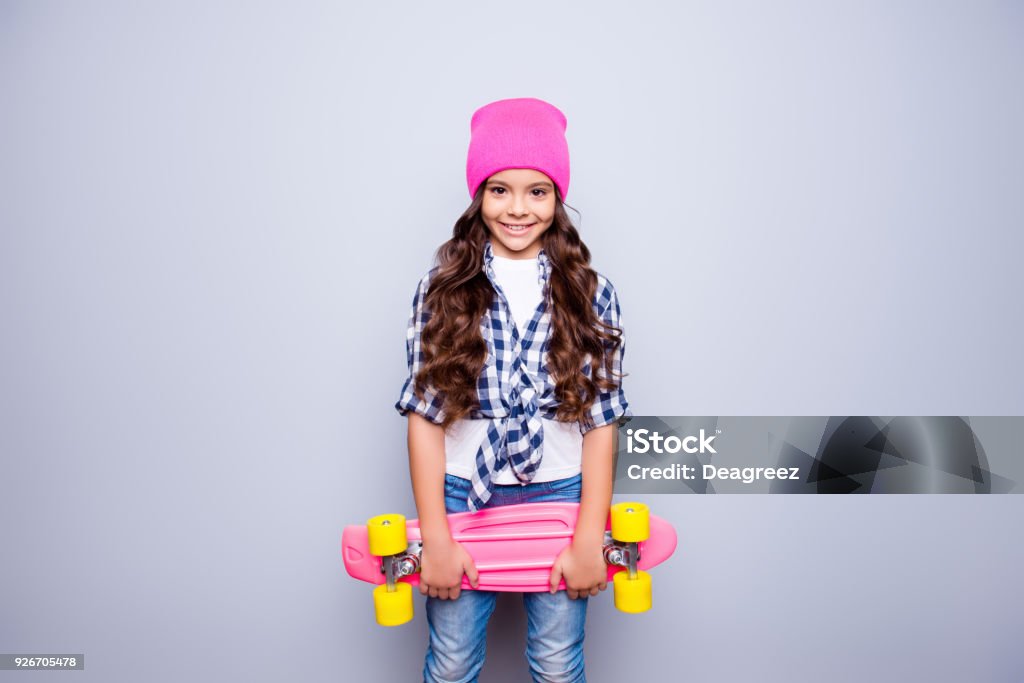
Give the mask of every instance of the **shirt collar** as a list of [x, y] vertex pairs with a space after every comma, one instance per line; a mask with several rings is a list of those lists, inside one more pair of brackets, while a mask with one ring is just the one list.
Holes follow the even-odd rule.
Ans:
[[[538, 252], [538, 277], [545, 295], [551, 269], [550, 262], [543, 248]], [[491, 282], [496, 285], [496, 277], [493, 270], [494, 255], [491, 240], [488, 239], [485, 244], [483, 270]]]

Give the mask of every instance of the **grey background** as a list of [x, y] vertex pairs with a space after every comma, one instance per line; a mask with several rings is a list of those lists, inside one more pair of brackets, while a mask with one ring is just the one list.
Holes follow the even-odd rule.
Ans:
[[[1, 1], [0, 9], [0, 651], [83, 651], [90, 661], [85, 673], [33, 673], [37, 680], [416, 680], [422, 663], [426, 622], [388, 631], [373, 625], [368, 587], [345, 577], [338, 550], [341, 527], [384, 511], [413, 512], [406, 467], [404, 423], [392, 410], [405, 372], [404, 333], [413, 288], [468, 201], [463, 169], [471, 112], [492, 99], [536, 95], [566, 112], [573, 171], [568, 201], [582, 212], [581, 234], [620, 293], [627, 333], [627, 392], [637, 415], [995, 415], [1024, 413], [1021, 246], [1024, 95], [1024, 5], [1010, 2], [728, 3], [68, 3]], [[591, 603], [587, 645], [590, 680], [795, 681], [1018, 681], [1023, 679], [1020, 496], [657, 496], [657, 512], [678, 526], [681, 549], [655, 576], [656, 609], [641, 618], [615, 613], [608, 594]], [[493, 619], [485, 681], [524, 681], [522, 612], [509, 596]]]

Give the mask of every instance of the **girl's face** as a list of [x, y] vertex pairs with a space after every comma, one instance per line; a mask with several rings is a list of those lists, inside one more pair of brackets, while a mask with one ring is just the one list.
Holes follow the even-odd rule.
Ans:
[[482, 217], [490, 232], [493, 253], [497, 256], [513, 259], [527, 259], [537, 257], [541, 249], [541, 237], [554, 221], [556, 196], [553, 182], [545, 173], [531, 169], [507, 169], [491, 176], [486, 180], [481, 212]]

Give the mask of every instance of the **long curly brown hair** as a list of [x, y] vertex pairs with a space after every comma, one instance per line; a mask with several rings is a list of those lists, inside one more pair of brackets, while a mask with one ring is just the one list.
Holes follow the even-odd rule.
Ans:
[[[444, 428], [478, 408], [477, 380], [485, 364], [488, 350], [480, 330], [480, 321], [491, 305], [495, 292], [482, 268], [484, 251], [490, 233], [481, 217], [485, 183], [481, 183], [471, 204], [455, 223], [452, 238], [441, 245], [436, 254], [437, 266], [424, 301], [430, 316], [422, 331], [423, 364], [415, 379], [415, 393], [421, 398], [428, 385], [443, 398]], [[560, 421], [593, 424], [589, 411], [598, 393], [617, 389], [622, 376], [614, 373], [612, 357], [621, 345], [621, 329], [605, 324], [597, 315], [592, 304], [597, 284], [597, 275], [590, 267], [590, 253], [568, 216], [557, 188], [554, 221], [542, 237], [542, 245], [551, 266], [547, 303], [551, 308], [551, 334], [547, 348], [546, 369], [555, 382], [555, 395], [560, 404], [554, 417]]]

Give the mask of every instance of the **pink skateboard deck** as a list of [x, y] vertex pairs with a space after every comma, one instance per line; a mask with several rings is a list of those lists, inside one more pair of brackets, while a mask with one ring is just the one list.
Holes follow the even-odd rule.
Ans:
[[[476, 513], [456, 513], [447, 515], [452, 536], [471, 554], [479, 574], [479, 590], [522, 592], [536, 592], [549, 590], [550, 571], [558, 555], [571, 541], [579, 507], [578, 503], [532, 503], [485, 509]], [[351, 525], [344, 529], [341, 549], [346, 569], [352, 577], [373, 584], [385, 584], [382, 560], [369, 552], [368, 534], [366, 525]], [[664, 519], [650, 514], [650, 534], [647, 540], [639, 542], [638, 568], [643, 570], [662, 563], [672, 555], [677, 545], [675, 529]], [[421, 540], [418, 519], [406, 522], [406, 534], [412, 548]], [[419, 584], [419, 572], [398, 579], [413, 585]], [[624, 569], [620, 566], [608, 566], [609, 583], [614, 574]], [[471, 589], [467, 578], [463, 577], [462, 589]], [[565, 589], [564, 581], [559, 584], [559, 589]]]

